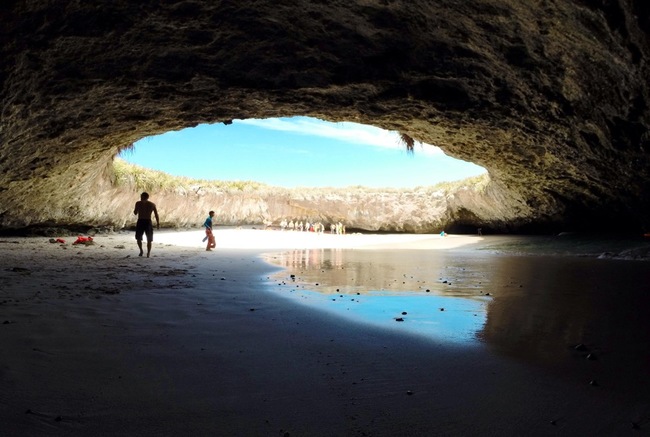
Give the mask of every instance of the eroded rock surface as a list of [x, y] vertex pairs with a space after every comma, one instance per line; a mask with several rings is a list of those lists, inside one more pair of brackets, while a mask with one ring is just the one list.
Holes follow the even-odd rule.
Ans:
[[283, 2], [271, 1], [122, 1], [61, 2], [33, 1], [4, 1], [0, 7], [0, 104], [0, 226], [15, 227], [38, 223], [108, 223], [116, 221], [108, 194], [112, 188], [111, 161], [117, 151], [141, 138], [207, 122], [227, 122], [236, 119], [305, 115], [332, 121], [352, 121], [403, 132], [423, 142], [438, 145], [449, 154], [487, 167], [492, 180], [482, 201], [458, 205], [450, 213], [458, 222], [479, 220], [496, 228], [523, 229], [550, 226], [639, 230], [650, 224], [649, 96], [650, 4], [644, 0], [552, 0], [400, 1], [396, 0]]
[[[488, 232], [501, 231], [481, 224], [495, 215], [494, 202], [486, 192], [485, 182], [477, 183], [454, 184], [453, 188], [421, 187], [410, 190], [386, 189], [374, 189], [355, 187], [334, 190], [325, 188], [299, 189], [289, 189], [274, 187], [261, 187], [255, 190], [217, 189], [206, 187], [158, 191], [153, 199], [158, 206], [162, 227], [201, 227], [209, 210], [216, 210], [214, 221], [217, 225], [251, 225], [278, 228], [282, 221], [322, 223], [329, 229], [330, 224], [341, 222], [350, 230], [423, 233], [437, 233], [443, 230], [458, 233], [474, 233], [481, 226]], [[111, 203], [111, 223], [117, 228], [127, 228], [136, 224], [133, 212], [134, 200], [138, 197], [130, 186], [121, 186], [97, 194], [99, 203]], [[462, 210], [471, 204], [471, 212]], [[42, 228], [29, 230], [41, 233]]]

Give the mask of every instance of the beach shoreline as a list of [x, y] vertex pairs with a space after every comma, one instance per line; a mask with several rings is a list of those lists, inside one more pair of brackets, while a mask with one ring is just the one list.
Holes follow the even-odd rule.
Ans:
[[[229, 229], [216, 231], [217, 250], [205, 252], [201, 231], [157, 232], [151, 258], [139, 257], [132, 233], [96, 235], [92, 246], [52, 243], [46, 237], [1, 238], [0, 347], [4, 352], [0, 361], [0, 434], [9, 436], [108, 435], [538, 435], [614, 434], [629, 433], [633, 422], [639, 433], [647, 432], [650, 407], [639, 400], [646, 387], [635, 393], [622, 392], [603, 378], [598, 388], [588, 383], [592, 375], [583, 371], [583, 365], [607, 366], [606, 358], [591, 364], [570, 350], [558, 370], [509, 356], [514, 346], [492, 341], [471, 349], [343, 319], [268, 292], [271, 275], [283, 267], [266, 263], [260, 255], [287, 249], [337, 249], [364, 252], [405, 250], [431, 254], [470, 252], [488, 241], [476, 236], [311, 235], [292, 232]], [[492, 321], [486, 336], [496, 336], [504, 328]], [[493, 314], [509, 314], [510, 304], [493, 308]], [[506, 274], [514, 277], [523, 269], [506, 267]]]

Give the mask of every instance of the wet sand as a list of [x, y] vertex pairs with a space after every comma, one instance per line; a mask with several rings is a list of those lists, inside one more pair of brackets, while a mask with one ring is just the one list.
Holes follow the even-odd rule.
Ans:
[[[322, 235], [246, 230], [216, 231], [217, 250], [205, 253], [201, 232], [157, 232], [151, 259], [138, 257], [132, 234], [97, 235], [93, 246], [50, 244], [46, 238], [0, 238], [0, 351], [0, 436], [94, 435], [243, 435], [337, 436], [374, 435], [646, 435], [650, 427], [648, 323], [644, 314], [650, 294], [648, 262], [498, 255], [483, 249], [497, 238], [390, 235]], [[288, 253], [315, 249], [342, 254], [344, 266], [378, 264], [384, 256], [397, 274], [426, 282], [431, 293], [461, 295], [487, 293], [484, 323], [473, 341], [455, 342], [361, 322], [279, 294], [277, 276], [291, 274], [259, 258], [261, 253]], [[408, 271], [409, 259], [431, 259], [427, 278]], [[316, 274], [320, 286], [333, 286], [342, 282], [336, 269]], [[440, 282], [442, 268], [450, 285]], [[371, 287], [373, 274], [362, 281]]]

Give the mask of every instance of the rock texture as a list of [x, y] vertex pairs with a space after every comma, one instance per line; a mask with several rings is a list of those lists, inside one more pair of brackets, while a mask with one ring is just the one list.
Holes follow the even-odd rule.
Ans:
[[[244, 190], [201, 187], [191, 189], [159, 190], [148, 190], [157, 193], [152, 199], [158, 206], [161, 218], [161, 225], [165, 227], [201, 227], [209, 210], [216, 210], [215, 223], [219, 225], [251, 225], [278, 228], [282, 220], [300, 222], [323, 223], [329, 232], [329, 224], [340, 222], [346, 225], [348, 231], [371, 231], [425, 233], [437, 233], [443, 230], [456, 233], [465, 232], [475, 233], [485, 220], [494, 215], [493, 201], [487, 200], [486, 176], [484, 181], [461, 184], [454, 184], [451, 188], [420, 187], [410, 190], [385, 189], [381, 190], [356, 187], [345, 189], [290, 189], [271, 187]], [[109, 223], [118, 228], [127, 228], [136, 225], [133, 211], [134, 203], [138, 196], [134, 189], [126, 184], [99, 193], [95, 199], [100, 205], [110, 205], [110, 217], [105, 217], [103, 224]], [[471, 204], [472, 215], [463, 214], [460, 209]], [[484, 226], [485, 232], [496, 231]]]
[[114, 221], [110, 202], [98, 202], [112, 189], [111, 162], [117, 151], [143, 137], [208, 122], [228, 122], [233, 119], [305, 115], [332, 121], [354, 121], [399, 131], [489, 169], [492, 181], [480, 203], [473, 198], [449, 212], [459, 224], [480, 222], [514, 230], [581, 227], [637, 231], [650, 224], [649, 96], [650, 4], [645, 0], [496, 0], [454, 1], [441, 0], [279, 1], [80, 1], [10, 0], [0, 4], [0, 226], [15, 227], [38, 223], [97, 223]]

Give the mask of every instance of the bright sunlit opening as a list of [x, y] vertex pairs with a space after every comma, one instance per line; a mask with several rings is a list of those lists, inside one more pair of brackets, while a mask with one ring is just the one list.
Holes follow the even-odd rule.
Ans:
[[355, 186], [397, 188], [409, 188], [434, 185], [439, 182], [460, 180], [485, 173], [485, 168], [447, 156], [438, 148], [429, 144], [416, 145], [414, 154], [408, 154], [397, 133], [370, 126], [347, 122], [333, 123], [307, 117], [287, 118], [234, 120], [230, 125], [219, 124], [203, 125], [140, 140], [134, 144], [134, 148], [121, 154], [121, 158], [131, 163], [154, 170], [159, 170], [175, 176], [183, 176], [197, 179], [253, 181], [280, 187], [340, 187]]

